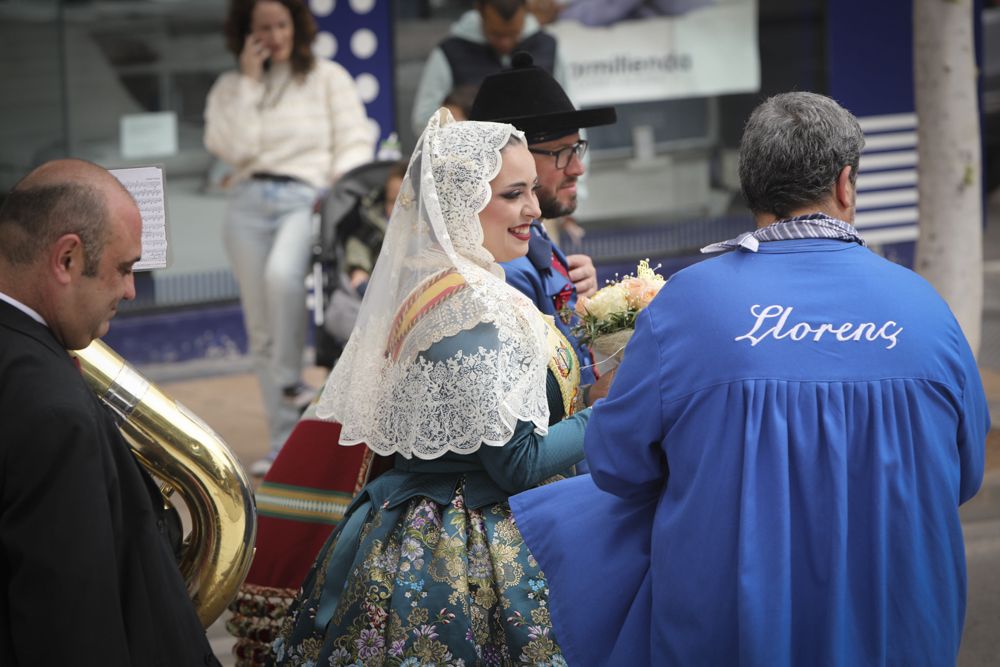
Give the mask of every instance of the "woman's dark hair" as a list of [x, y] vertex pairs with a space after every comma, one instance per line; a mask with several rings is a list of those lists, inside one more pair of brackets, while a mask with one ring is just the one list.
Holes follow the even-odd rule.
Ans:
[[462, 84], [452, 89], [442, 102], [442, 106], [446, 106], [453, 105], [459, 109], [464, 116], [460, 120], [467, 120], [470, 118], [472, 107], [478, 91], [478, 86], [469, 84]]
[[302, 0], [231, 0], [224, 27], [227, 48], [238, 59], [251, 28], [252, 11], [258, 2], [275, 2], [285, 7], [291, 15], [293, 24], [293, 45], [290, 63], [293, 73], [301, 75], [312, 70], [315, 60], [312, 50], [312, 44], [317, 32], [315, 20]]

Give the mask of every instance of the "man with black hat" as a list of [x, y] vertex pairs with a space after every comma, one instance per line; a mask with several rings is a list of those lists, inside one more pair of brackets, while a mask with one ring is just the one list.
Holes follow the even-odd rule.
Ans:
[[[613, 107], [577, 110], [558, 82], [546, 71], [534, 65], [530, 53], [514, 53], [511, 69], [485, 77], [471, 109], [470, 120], [508, 122], [524, 132], [535, 161], [539, 184], [538, 197], [542, 218], [553, 219], [573, 214], [577, 205], [577, 181], [586, 172], [582, 160], [587, 148], [587, 141], [580, 138], [580, 129], [615, 123], [616, 115]], [[527, 256], [503, 264], [508, 283], [528, 295], [543, 313], [554, 315], [556, 324], [574, 346], [581, 364], [581, 384], [588, 388], [596, 381], [590, 350], [569, 332], [576, 319], [562, 314], [573, 310], [578, 294], [588, 296], [597, 290], [596, 271], [590, 257], [585, 255], [565, 255], [549, 238], [539, 219], [532, 223], [532, 235]], [[585, 390], [585, 402], [592, 403], [604, 389]]]

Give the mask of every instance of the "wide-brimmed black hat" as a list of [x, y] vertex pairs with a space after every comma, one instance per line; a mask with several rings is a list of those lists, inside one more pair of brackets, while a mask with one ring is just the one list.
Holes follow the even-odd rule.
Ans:
[[522, 51], [514, 54], [512, 58], [512, 68], [486, 77], [479, 88], [469, 116], [470, 120], [503, 122], [509, 123], [524, 132], [529, 143], [538, 143], [562, 137], [584, 128], [612, 124], [617, 120], [614, 107], [606, 107], [577, 110], [558, 82], [547, 72], [533, 64], [532, 55]]

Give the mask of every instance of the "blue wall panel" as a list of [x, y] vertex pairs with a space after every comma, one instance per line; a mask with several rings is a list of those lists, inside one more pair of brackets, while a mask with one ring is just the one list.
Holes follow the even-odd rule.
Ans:
[[332, 59], [347, 69], [358, 84], [369, 118], [378, 124], [379, 139], [384, 139], [395, 130], [393, 30], [391, 4], [390, 0], [310, 0], [309, 5], [316, 19], [320, 32], [315, 45], [316, 54]]

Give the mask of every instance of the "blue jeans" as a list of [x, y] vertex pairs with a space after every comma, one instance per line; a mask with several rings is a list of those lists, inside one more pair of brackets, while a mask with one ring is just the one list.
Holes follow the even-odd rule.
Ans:
[[282, 388], [297, 384], [301, 378], [307, 321], [305, 280], [310, 264], [312, 237], [312, 207], [319, 193], [316, 188], [300, 182], [281, 182], [262, 180], [247, 180], [234, 187], [223, 231], [225, 248], [240, 288], [240, 296], [249, 343], [249, 351], [259, 382], [268, 423], [272, 460], [299, 419], [298, 409], [282, 401]]

